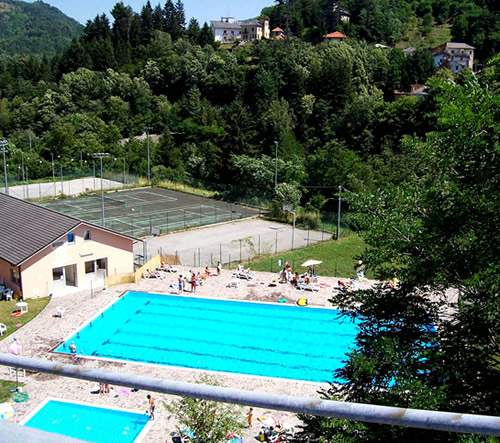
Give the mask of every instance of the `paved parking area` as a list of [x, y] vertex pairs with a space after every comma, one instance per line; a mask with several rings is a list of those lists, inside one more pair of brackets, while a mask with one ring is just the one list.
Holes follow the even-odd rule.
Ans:
[[[144, 247], [142, 242], [135, 243], [134, 252], [138, 255], [144, 255], [145, 248], [148, 258], [159, 253], [179, 255], [182, 264], [189, 266], [215, 266], [219, 260], [223, 263], [245, 261], [257, 255], [273, 253], [299, 248], [329, 239], [331, 234], [320, 231], [311, 231], [300, 229], [293, 230], [291, 225], [283, 224], [258, 218], [255, 218], [220, 224], [197, 229], [149, 238]], [[292, 246], [292, 232], [293, 234], [293, 249]]]

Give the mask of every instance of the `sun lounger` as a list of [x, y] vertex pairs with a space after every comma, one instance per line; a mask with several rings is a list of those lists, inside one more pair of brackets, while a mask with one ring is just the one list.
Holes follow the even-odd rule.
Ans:
[[235, 272], [233, 275], [233, 277], [240, 278], [238, 279], [251, 280], [253, 277], [254, 273], [252, 272]]
[[235, 288], [239, 287], [240, 282], [238, 278], [235, 277], [234, 276], [228, 286], [229, 287], [235, 287]]
[[296, 288], [302, 291], [306, 290], [311, 291], [319, 291], [319, 288], [315, 285], [311, 283], [312, 284], [299, 283]]
[[143, 274], [143, 278], [148, 279], [162, 279], [163, 277], [160, 272], [156, 271], [149, 271], [149, 269], [146, 269], [146, 271], [144, 275]]

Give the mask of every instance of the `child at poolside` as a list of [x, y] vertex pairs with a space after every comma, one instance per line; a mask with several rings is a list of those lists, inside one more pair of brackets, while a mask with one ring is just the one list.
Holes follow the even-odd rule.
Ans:
[[248, 424], [248, 428], [250, 428], [252, 427], [253, 413], [253, 408], [249, 408], [249, 412], [247, 414]]
[[[154, 397], [152, 397], [149, 393], [147, 396], [149, 404], [149, 406], [150, 420], [154, 420], [155, 401]], [[147, 410], [146, 412], [148, 412]]]
[[77, 348], [76, 350], [76, 346], [74, 342], [75, 341], [71, 341], [69, 348], [71, 353], [74, 354], [76, 354]]

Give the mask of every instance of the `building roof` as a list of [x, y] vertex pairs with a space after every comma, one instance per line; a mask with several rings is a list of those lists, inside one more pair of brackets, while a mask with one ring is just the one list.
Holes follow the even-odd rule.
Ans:
[[214, 28], [221, 29], [239, 29], [241, 28], [241, 24], [237, 21], [233, 22], [217, 21], [211, 21], [211, 23]]
[[446, 45], [447, 49], [474, 49], [476, 48], [465, 43], [451, 42], [447, 42]]
[[279, 28], [281, 27], [277, 27], [275, 28], [270, 32], [284, 32], [283, 29]]
[[134, 240], [134, 238], [116, 232], [58, 212], [5, 194], [0, 193], [0, 210], [3, 220], [0, 224], [0, 258], [15, 266], [20, 264], [61, 237], [82, 224], [93, 226], [99, 229]]
[[347, 39], [348, 37], [344, 34], [338, 31], [334, 31], [336, 32], [330, 33], [324, 36], [325, 38], [332, 39], [338, 38], [341, 39]]

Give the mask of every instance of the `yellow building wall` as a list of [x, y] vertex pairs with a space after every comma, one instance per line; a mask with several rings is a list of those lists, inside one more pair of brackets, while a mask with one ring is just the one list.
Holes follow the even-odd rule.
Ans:
[[[93, 227], [83, 224], [72, 231], [75, 235], [74, 243], [68, 243], [66, 234], [52, 244], [48, 246], [21, 265], [21, 282], [24, 299], [48, 296], [53, 292], [53, 277], [52, 272], [53, 268], [63, 267], [76, 264], [76, 284], [78, 288], [86, 289], [90, 283], [86, 281], [85, 262], [93, 260], [107, 259], [107, 276], [117, 274], [130, 273], [134, 271], [133, 260], [133, 240]], [[85, 230], [90, 230], [90, 240], [84, 240], [84, 234]]]

